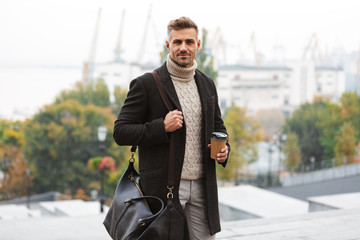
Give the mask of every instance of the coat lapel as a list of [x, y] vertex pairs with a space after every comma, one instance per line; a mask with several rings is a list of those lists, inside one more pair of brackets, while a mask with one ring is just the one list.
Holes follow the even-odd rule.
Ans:
[[[195, 79], [199, 94], [202, 108], [202, 112], [205, 113], [208, 103], [207, 105], [207, 101], [208, 101], [210, 97], [209, 95], [208, 86], [206, 83], [207, 80], [202, 77], [201, 74], [197, 73], [199, 72], [197, 71], [196, 70]], [[203, 116], [205, 116], [204, 114]]]
[[157, 69], [157, 71], [163, 84], [164, 88], [165, 91], [173, 105], [175, 109], [177, 109], [181, 111], [181, 107], [176, 91], [172, 81], [169, 73], [167, 70], [166, 63], [164, 63], [161, 67]]

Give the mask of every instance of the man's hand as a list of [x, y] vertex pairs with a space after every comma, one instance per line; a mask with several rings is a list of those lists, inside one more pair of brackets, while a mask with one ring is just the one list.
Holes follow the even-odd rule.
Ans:
[[172, 132], [176, 130], [181, 128], [183, 123], [183, 119], [182, 112], [177, 110], [173, 110], [175, 111], [170, 111], [165, 117], [164, 121], [165, 131], [168, 132]]
[[[226, 144], [225, 147], [221, 149], [220, 153], [217, 153], [216, 157], [216, 161], [219, 163], [221, 163], [225, 162], [228, 157], [228, 147]], [[208, 147], [211, 148], [211, 144], [208, 144]]]

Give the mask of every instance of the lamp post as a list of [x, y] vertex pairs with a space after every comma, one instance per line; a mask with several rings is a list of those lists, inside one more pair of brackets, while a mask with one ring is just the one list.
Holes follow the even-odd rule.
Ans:
[[27, 208], [30, 209], [30, 168], [26, 168], [26, 186], [27, 202]]
[[[104, 155], [105, 149], [105, 142], [107, 133], [107, 129], [105, 126], [101, 125], [98, 128], [98, 134], [99, 148], [102, 153], [102, 155]], [[101, 183], [100, 190], [100, 211], [102, 214], [104, 210], [103, 206], [105, 201], [104, 198], [104, 169], [101, 169], [100, 176], [101, 177], [100, 182]]]
[[268, 152], [269, 160], [268, 175], [268, 186], [269, 188], [272, 184], [272, 178], [271, 174], [272, 168], [271, 170], [272, 160], [272, 156], [273, 148], [272, 150], [273, 144], [273, 143], [269, 141], [268, 144]]
[[282, 134], [280, 138], [279, 139], [279, 146], [278, 144], [279, 148], [279, 172], [284, 169], [281, 167], [283, 166], [282, 163], [281, 159], [282, 157], [282, 147], [284, 143], [285, 143], [287, 139], [287, 135], [286, 134]]

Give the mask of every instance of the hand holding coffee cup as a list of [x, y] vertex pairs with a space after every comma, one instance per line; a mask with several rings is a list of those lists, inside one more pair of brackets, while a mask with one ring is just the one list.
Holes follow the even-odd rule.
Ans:
[[214, 132], [212, 133], [211, 142], [211, 158], [221, 163], [222, 162], [224, 162], [227, 158], [227, 152], [228, 154], [226, 143], [228, 138], [227, 134], [220, 132]]

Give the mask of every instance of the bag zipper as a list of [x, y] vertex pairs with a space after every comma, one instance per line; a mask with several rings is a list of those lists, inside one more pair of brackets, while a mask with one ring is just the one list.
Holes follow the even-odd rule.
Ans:
[[134, 175], [133, 177], [133, 172], [131, 172], [129, 176], [128, 176], [131, 182], [132, 181], [134, 183], [139, 192], [140, 192], [141, 196], [143, 196], [143, 194], [139, 186], [135, 180]]

